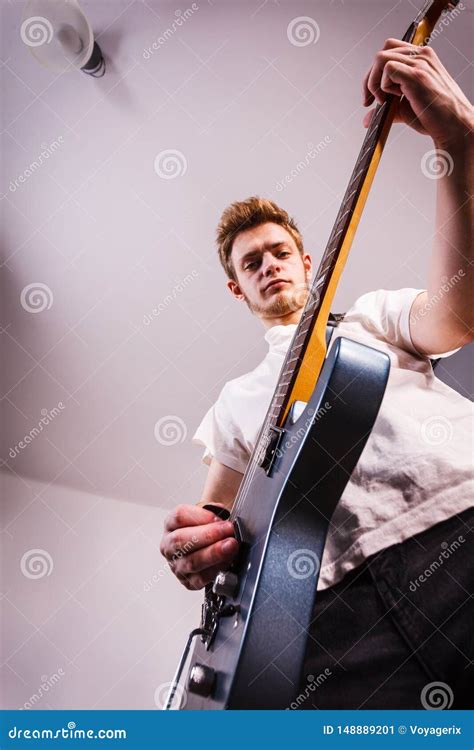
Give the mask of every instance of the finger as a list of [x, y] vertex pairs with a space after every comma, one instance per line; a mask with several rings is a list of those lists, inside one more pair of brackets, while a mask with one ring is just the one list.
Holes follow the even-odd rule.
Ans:
[[408, 48], [416, 46], [413, 44], [397, 38], [392, 37], [385, 40], [383, 49], [390, 49], [396, 47], [406, 47]]
[[[405, 64], [406, 66], [413, 67], [417, 64], [413, 56], [405, 55], [395, 50], [390, 51], [383, 51], [377, 55], [373, 66], [369, 73], [367, 81], [367, 90], [376, 98], [378, 102], [383, 103], [386, 93], [394, 93], [400, 96], [400, 88], [395, 82], [390, 80], [387, 76], [386, 68], [390, 63], [394, 61]], [[382, 85], [382, 78], [385, 82], [385, 89]]]
[[201, 589], [206, 585], [214, 580], [217, 575], [222, 569], [222, 565], [218, 565], [201, 572], [201, 573], [189, 575], [178, 575], [178, 578], [185, 587], [190, 590], [197, 590]]
[[239, 545], [235, 538], [229, 538], [187, 555], [175, 563], [174, 570], [177, 575], [183, 575], [187, 576], [200, 572], [217, 565], [227, 564], [234, 558], [238, 551]]
[[393, 123], [402, 123], [406, 124], [421, 134], [427, 135], [427, 131], [423, 126], [416, 115], [407, 98], [402, 97], [395, 110]]
[[389, 61], [385, 67], [383, 80], [380, 84], [387, 89], [395, 85], [399, 87], [400, 93], [407, 97], [409, 101], [415, 98], [420, 106], [425, 106], [431, 101], [432, 95], [428, 85], [427, 86], [431, 74], [427, 68], [422, 68], [418, 66], [415, 73], [414, 68], [404, 62], [394, 61]]
[[418, 57], [432, 64], [440, 64], [439, 59], [433, 49], [430, 47], [416, 45], [393, 38], [386, 39], [386, 41], [382, 50], [376, 55], [372, 64], [364, 77], [362, 85], [362, 95], [364, 106], [368, 106], [374, 101], [374, 94], [372, 89], [368, 86], [370, 78], [380, 67], [384, 60], [395, 59], [394, 55], [401, 55], [403, 60], [409, 60]]
[[172, 531], [179, 528], [201, 525], [213, 522], [215, 519], [219, 520], [215, 514], [197, 505], [188, 505], [180, 504], [170, 512], [165, 520], [165, 531]]
[[401, 39], [393, 38], [388, 38], [384, 43], [382, 51], [397, 49], [403, 50], [409, 52], [412, 50], [419, 50], [421, 47], [410, 42], [407, 42]]
[[220, 521], [216, 523], [209, 523], [202, 526], [193, 527], [175, 530], [164, 535], [162, 542], [162, 553], [169, 560], [172, 558], [179, 558], [234, 535], [234, 527], [232, 523], [228, 521]]
[[[369, 106], [374, 100], [374, 96], [368, 87], [368, 82], [377, 58], [375, 58], [374, 61], [369, 68], [363, 79], [362, 86], [362, 97], [364, 106]], [[400, 40], [394, 38], [390, 38], [385, 41], [384, 45], [383, 50], [386, 50], [398, 47], [402, 47], [408, 44]]]
[[[419, 133], [426, 135], [427, 131], [421, 124], [414, 112], [408, 100], [403, 96], [395, 108], [393, 123], [404, 123], [415, 129]], [[363, 125], [365, 128], [369, 128], [376, 109], [374, 108], [365, 113], [363, 120]]]
[[363, 120], [363, 125], [366, 129], [367, 128], [369, 127], [376, 109], [374, 108], [365, 113]]
[[368, 70], [364, 77], [362, 84], [362, 98], [364, 106], [368, 106], [373, 103], [374, 97], [368, 88], [367, 84], [371, 73], [372, 65]]

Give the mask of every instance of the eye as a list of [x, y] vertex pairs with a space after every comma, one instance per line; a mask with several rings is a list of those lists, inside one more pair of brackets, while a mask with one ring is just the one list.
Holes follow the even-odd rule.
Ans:
[[256, 267], [257, 263], [257, 261], [251, 261], [247, 263], [246, 263], [244, 267], [244, 270], [252, 270], [252, 268]]
[[278, 253], [278, 257], [284, 257], [290, 255], [289, 251], [283, 250]]

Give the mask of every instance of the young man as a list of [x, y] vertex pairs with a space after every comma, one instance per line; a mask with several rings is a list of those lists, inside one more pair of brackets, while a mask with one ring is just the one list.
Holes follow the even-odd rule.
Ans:
[[[472, 242], [473, 108], [431, 48], [422, 48], [391, 38], [375, 58], [362, 86], [365, 106], [391, 93], [402, 96], [397, 119], [432, 138], [439, 159], [449, 164], [437, 181], [436, 231], [426, 290], [406, 288], [395, 291], [380, 290], [361, 296], [347, 312], [336, 332], [387, 352], [392, 360], [389, 384], [373, 431], [333, 516], [320, 573], [317, 599], [298, 708], [415, 708], [468, 706], [470, 668], [474, 655], [472, 636], [472, 558], [467, 552], [474, 515], [471, 463], [470, 402], [434, 378], [430, 357], [446, 356], [473, 339], [472, 284]], [[282, 363], [306, 300], [312, 264], [294, 220], [273, 202], [254, 197], [227, 207], [218, 226], [219, 257], [228, 277], [227, 287], [262, 320], [269, 351], [262, 363], [252, 371], [227, 383], [199, 426], [193, 440], [205, 446], [204, 460], [210, 466], [199, 505], [180, 505], [167, 516], [161, 549], [180, 581], [189, 589], [201, 588], [235, 557], [238, 547], [231, 525], [200, 506], [207, 503], [232, 505], [272, 395]], [[175, 556], [183, 547], [189, 554]], [[328, 678], [314, 681], [322, 673]]]

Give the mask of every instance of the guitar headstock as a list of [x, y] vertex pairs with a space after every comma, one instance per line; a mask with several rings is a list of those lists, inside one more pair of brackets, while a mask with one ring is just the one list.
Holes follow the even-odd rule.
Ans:
[[[427, 1], [417, 15], [406, 34], [413, 38], [405, 40], [421, 46], [428, 44], [431, 35], [435, 27], [441, 16], [455, 11], [459, 4], [459, 0], [427, 0]], [[462, 9], [458, 9], [459, 14]]]

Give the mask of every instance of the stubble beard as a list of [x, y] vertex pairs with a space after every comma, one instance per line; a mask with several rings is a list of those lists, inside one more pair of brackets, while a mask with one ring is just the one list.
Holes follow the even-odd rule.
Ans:
[[269, 318], [278, 317], [283, 317], [304, 308], [309, 292], [309, 286], [307, 282], [302, 289], [300, 284], [296, 294], [294, 286], [288, 290], [283, 290], [270, 297], [265, 305], [253, 302], [246, 297], [245, 300], [251, 312], [259, 317]]

